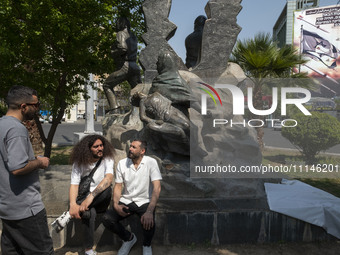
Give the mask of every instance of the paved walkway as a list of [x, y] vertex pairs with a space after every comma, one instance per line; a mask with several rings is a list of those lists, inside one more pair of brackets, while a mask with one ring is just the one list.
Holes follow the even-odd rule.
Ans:
[[[153, 255], [187, 255], [191, 254], [198, 255], [209, 255], [213, 254], [222, 255], [299, 255], [303, 254], [314, 255], [335, 255], [340, 253], [340, 242], [319, 242], [317, 243], [288, 243], [266, 244], [249, 244], [227, 245], [217, 247], [209, 245], [195, 245], [195, 244], [184, 246], [153, 246]], [[80, 255], [84, 254], [81, 248], [62, 248], [56, 251], [55, 255]], [[98, 255], [117, 255], [117, 249], [107, 247], [102, 249], [98, 248]], [[131, 250], [130, 255], [138, 255], [142, 254], [142, 248], [137, 246]]]

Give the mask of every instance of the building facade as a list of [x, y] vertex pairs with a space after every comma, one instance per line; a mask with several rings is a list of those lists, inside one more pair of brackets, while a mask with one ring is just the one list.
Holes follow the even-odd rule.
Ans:
[[273, 39], [279, 42], [279, 46], [287, 45], [292, 45], [293, 43], [293, 29], [294, 15], [294, 11], [298, 10], [302, 10], [310, 8], [318, 7], [319, 5], [319, 0], [287, 0], [287, 2], [275, 24], [273, 28]]

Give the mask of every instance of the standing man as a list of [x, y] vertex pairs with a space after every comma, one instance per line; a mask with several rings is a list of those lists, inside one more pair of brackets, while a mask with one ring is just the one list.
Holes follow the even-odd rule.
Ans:
[[143, 230], [143, 255], [152, 255], [151, 243], [155, 230], [155, 209], [161, 189], [161, 185], [160, 181], [162, 178], [156, 160], [148, 156], [145, 156], [146, 148], [146, 142], [141, 140], [134, 140], [129, 147], [128, 157], [120, 161], [117, 167], [115, 183], [113, 195], [113, 208], [110, 208], [104, 216], [103, 222], [104, 226], [117, 235], [123, 240], [123, 244], [119, 250], [117, 255], [128, 255], [130, 250], [137, 240], [136, 236], [132, 233], [126, 230], [122, 225], [120, 221], [136, 213], [140, 217]]
[[30, 88], [22, 86], [13, 86], [9, 91], [6, 100], [8, 107], [7, 114], [0, 119], [0, 217], [2, 220], [3, 227], [1, 239], [1, 248], [2, 254], [10, 255], [14, 254], [41, 255], [53, 254], [53, 244], [48, 229], [46, 213], [40, 194], [39, 169], [46, 169], [49, 165], [49, 158], [40, 156], [35, 158], [27, 129], [21, 122], [25, 120], [32, 120], [39, 109], [39, 102], [36, 91]]
[[[115, 151], [113, 147], [107, 139], [100, 135], [87, 135], [75, 145], [72, 151], [70, 159], [71, 163], [73, 163], [71, 177], [71, 183], [69, 193], [70, 209], [62, 215], [55, 221], [60, 229], [66, 226], [70, 219], [71, 218], [81, 219], [84, 227], [84, 239], [85, 255], [93, 255], [98, 254], [93, 250], [94, 240], [95, 221], [97, 213], [101, 213], [106, 211], [110, 203], [111, 199], [112, 190], [111, 186], [113, 178], [114, 155]], [[89, 175], [93, 170], [92, 180], [90, 186], [89, 194], [82, 199], [78, 196], [79, 186], [82, 177]]]

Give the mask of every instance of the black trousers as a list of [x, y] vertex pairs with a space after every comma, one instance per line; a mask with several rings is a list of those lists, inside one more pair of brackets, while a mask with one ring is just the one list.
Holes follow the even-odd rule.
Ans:
[[94, 246], [94, 242], [95, 221], [97, 213], [102, 213], [106, 211], [110, 203], [111, 199], [112, 190], [111, 185], [96, 197], [95, 198], [89, 207], [89, 217], [85, 218], [86, 217], [82, 217], [82, 222], [84, 226], [84, 241], [85, 247], [86, 249], [90, 249]]
[[[123, 217], [118, 214], [113, 207], [113, 206], [107, 211], [103, 218], [103, 225], [112, 232], [116, 234], [124, 241], [129, 241], [131, 237], [131, 233], [125, 229], [123, 225], [119, 222], [122, 220], [134, 214], [137, 214], [141, 219], [141, 217], [146, 211], [148, 207], [149, 203], [147, 203], [139, 207], [133, 202], [125, 206], [129, 207], [130, 213], [127, 217]], [[150, 246], [154, 235], [155, 229], [155, 211], [153, 214], [154, 224], [154, 226], [149, 230], [144, 229], [142, 225], [143, 233], [143, 245], [146, 246]], [[120, 202], [119, 204], [124, 204]]]
[[49, 233], [46, 214], [46, 210], [44, 209], [34, 216], [25, 219], [19, 220], [6, 220], [2, 219], [3, 226], [1, 240], [1, 250], [3, 255], [47, 255], [54, 254], [53, 243]]

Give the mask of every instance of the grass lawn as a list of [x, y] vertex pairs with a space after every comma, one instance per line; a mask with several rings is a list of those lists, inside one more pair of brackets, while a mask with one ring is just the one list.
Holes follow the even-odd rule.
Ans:
[[69, 163], [70, 154], [73, 147], [74, 146], [62, 146], [64, 147], [60, 147], [52, 148], [50, 160], [50, 164], [53, 165], [68, 165]]
[[267, 149], [263, 151], [263, 156], [262, 165], [284, 165], [291, 166], [295, 167], [296, 171], [297, 172], [288, 174], [288, 177], [299, 180], [306, 183], [330, 193], [340, 198], [340, 156], [336, 156], [323, 154], [317, 156], [318, 164], [314, 166], [307, 166], [304, 162], [300, 153], [292, 150]]

